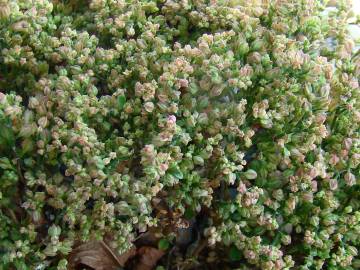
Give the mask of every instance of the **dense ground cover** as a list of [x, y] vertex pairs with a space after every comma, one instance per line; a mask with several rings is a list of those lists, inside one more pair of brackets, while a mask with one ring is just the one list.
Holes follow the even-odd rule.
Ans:
[[157, 265], [158, 269], [360, 269], [360, 261], [357, 256], [360, 245], [360, 101], [359, 91], [360, 57], [346, 29], [350, 23], [359, 24], [359, 18], [353, 18], [347, 1], [285, 0], [242, 1], [238, 0], [183, 0], [179, 1], [73, 0], [0, 0], [0, 269], [110, 269], [118, 267], [147, 270]]

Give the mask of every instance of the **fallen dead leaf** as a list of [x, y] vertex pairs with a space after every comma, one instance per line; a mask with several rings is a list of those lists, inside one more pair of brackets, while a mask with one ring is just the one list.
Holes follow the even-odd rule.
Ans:
[[157, 228], [153, 227], [149, 227], [147, 232], [140, 234], [136, 240], [135, 243], [136, 246], [156, 246], [159, 240], [160, 239], [161, 239], [163, 235], [161, 231]]
[[140, 256], [139, 260], [134, 269], [135, 270], [152, 270], [158, 261], [165, 253], [164, 251], [151, 247], [143, 246], [145, 247], [141, 247], [138, 251], [138, 255]]
[[95, 270], [116, 270], [125, 265], [129, 258], [133, 257], [136, 253], [136, 248], [133, 248], [126, 252], [120, 255], [118, 252], [111, 248], [105, 240], [103, 241], [91, 241], [87, 243], [81, 245], [76, 248], [72, 252], [69, 257], [69, 265], [68, 270], [75, 270], [78, 265], [84, 265], [89, 267]]

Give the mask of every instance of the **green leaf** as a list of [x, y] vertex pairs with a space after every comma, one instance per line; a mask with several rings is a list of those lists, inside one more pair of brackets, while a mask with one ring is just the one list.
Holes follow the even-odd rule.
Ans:
[[170, 174], [179, 179], [183, 179], [183, 174], [178, 166], [172, 166], [168, 171]]
[[280, 188], [282, 184], [282, 181], [279, 179], [268, 179], [266, 185], [267, 188], [273, 189]]
[[193, 159], [195, 164], [198, 165], [203, 166], [204, 164], [204, 159], [200, 156], [194, 156]]
[[58, 226], [54, 224], [48, 229], [48, 234], [52, 237], [58, 237], [61, 233], [61, 228]]
[[15, 139], [13, 131], [11, 127], [7, 125], [1, 125], [1, 122], [0, 125], [0, 145], [4, 147], [4, 148], [8, 148], [12, 147], [15, 143]]
[[14, 261], [14, 264], [17, 270], [27, 270], [29, 269], [24, 261], [25, 260], [19, 259], [18, 259]]
[[280, 232], [276, 234], [272, 242], [272, 245], [276, 246], [276, 245], [280, 244], [281, 240], [282, 233]]
[[257, 235], [261, 235], [266, 231], [265, 228], [259, 226], [255, 228], [254, 229], [253, 234], [257, 236]]
[[121, 110], [123, 109], [126, 102], [126, 97], [123, 95], [119, 96], [118, 97], [118, 105], [120, 110]]
[[0, 158], [0, 168], [4, 169], [4, 170], [8, 169], [13, 170], [15, 170], [14, 166], [13, 166], [8, 158], [4, 157]]
[[195, 216], [195, 212], [194, 210], [190, 208], [186, 208], [185, 211], [184, 216], [186, 219], [190, 219], [194, 217]]
[[231, 246], [229, 254], [229, 257], [231, 261], [237, 261], [241, 260], [242, 256], [242, 255], [239, 249], [235, 246]]
[[161, 250], [166, 250], [168, 249], [170, 245], [169, 241], [165, 239], [161, 239], [158, 243], [158, 248]]
[[243, 219], [241, 214], [240, 212], [236, 210], [235, 212], [231, 214], [231, 220], [235, 222], [239, 222]]
[[283, 149], [283, 153], [285, 157], [289, 157], [291, 153], [290, 152], [285, 146]]
[[267, 182], [268, 181], [264, 178], [257, 178], [255, 182], [256, 186], [261, 187], [265, 187]]

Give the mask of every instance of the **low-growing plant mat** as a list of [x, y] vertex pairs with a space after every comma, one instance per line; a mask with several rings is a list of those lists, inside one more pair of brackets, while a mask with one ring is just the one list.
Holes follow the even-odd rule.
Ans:
[[79, 269], [102, 270], [188, 270], [193, 269], [284, 270], [288, 269], [311, 270], [360, 270], [358, 251], [360, 247], [360, 100], [359, 92], [360, 60], [357, 41], [348, 33], [348, 28], [359, 26], [359, 16], [354, 16], [349, 1], [300, 0], [0, 0], [0, 270], [75, 270]]

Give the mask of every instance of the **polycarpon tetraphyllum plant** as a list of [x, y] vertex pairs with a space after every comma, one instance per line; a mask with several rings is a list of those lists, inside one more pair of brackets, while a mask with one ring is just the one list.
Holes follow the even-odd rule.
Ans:
[[72, 251], [81, 244], [104, 240], [119, 254], [124, 254], [146, 235], [152, 234], [152, 244], [165, 252], [156, 269], [301, 269], [355, 270], [360, 268], [358, 253], [360, 246], [360, 58], [355, 42], [348, 33], [348, 24], [359, 25], [359, 17], [353, 17], [349, 1], [291, 0], [42, 0], [0, 0], [0, 270], [53, 269], [64, 270], [68, 268]]

